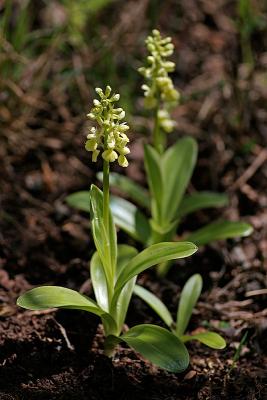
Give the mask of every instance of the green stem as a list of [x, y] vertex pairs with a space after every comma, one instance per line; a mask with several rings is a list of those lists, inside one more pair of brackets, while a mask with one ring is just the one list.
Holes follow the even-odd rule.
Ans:
[[120, 341], [116, 336], [110, 335], [105, 339], [104, 346], [104, 354], [109, 357], [113, 357], [115, 353], [116, 349], [116, 347]]
[[153, 137], [153, 144], [156, 150], [160, 153], [162, 153], [163, 148], [162, 150], [161, 136], [159, 120], [158, 116], [159, 106], [159, 101], [155, 110], [154, 119], [154, 127], [152, 135]]
[[[106, 238], [107, 243], [106, 244], [108, 249], [110, 248], [109, 227], [110, 223], [109, 218], [109, 209], [110, 205], [109, 194], [109, 171], [110, 167], [108, 161], [104, 160], [103, 167], [103, 221], [107, 235]], [[111, 305], [113, 295], [114, 291], [114, 271], [112, 271], [112, 278], [107, 280], [107, 284], [109, 300], [109, 305]], [[112, 268], [112, 262], [110, 258], [108, 256], [108, 265], [111, 272]]]
[[103, 167], [103, 212], [104, 226], [106, 227], [106, 231], [109, 232], [109, 162], [104, 160]]

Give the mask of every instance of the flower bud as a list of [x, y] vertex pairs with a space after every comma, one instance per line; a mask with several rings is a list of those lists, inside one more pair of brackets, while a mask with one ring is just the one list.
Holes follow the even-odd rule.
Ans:
[[94, 150], [92, 154], [92, 161], [95, 162], [97, 161], [98, 156], [100, 152], [99, 150]]
[[153, 29], [152, 32], [153, 35], [157, 37], [160, 37], [160, 33], [159, 30], [155, 29]]
[[114, 149], [115, 145], [116, 144], [115, 139], [110, 139], [112, 140], [108, 140], [107, 145], [108, 148], [110, 149]]
[[105, 92], [105, 96], [108, 97], [109, 97], [110, 94], [112, 89], [111, 88], [110, 86], [106, 86]]
[[120, 154], [122, 155], [126, 155], [130, 153], [130, 149], [129, 148], [125, 146], [126, 147], [124, 147], [120, 150]]
[[86, 141], [85, 147], [87, 151], [93, 151], [97, 149], [97, 141], [94, 139], [90, 139]]
[[120, 155], [118, 159], [118, 162], [121, 167], [127, 167], [129, 163], [128, 162], [128, 161], [124, 155]]
[[102, 98], [103, 98], [104, 94], [102, 89], [100, 88], [95, 88], [96, 93]]
[[96, 135], [92, 133], [90, 133], [87, 135], [87, 139], [95, 139], [96, 137]]
[[87, 117], [93, 120], [97, 119], [96, 118], [94, 113], [91, 112], [87, 114]]
[[118, 157], [117, 153], [113, 150], [111, 149], [109, 150], [105, 150], [102, 154], [103, 159], [108, 162], [114, 162]]
[[119, 101], [120, 97], [120, 94], [115, 94], [111, 97], [110, 101], [114, 102], [115, 101]]
[[150, 43], [148, 43], [147, 46], [148, 50], [152, 53], [154, 50], [155, 52], [155, 48], [154, 44]]
[[127, 125], [125, 124], [127, 123], [122, 123], [124, 124], [120, 124], [120, 130], [121, 132], [125, 132], [125, 131], [129, 130], [129, 126]]
[[167, 72], [172, 72], [175, 68], [175, 63], [174, 63], [170, 61], [167, 61], [163, 63], [163, 66]]

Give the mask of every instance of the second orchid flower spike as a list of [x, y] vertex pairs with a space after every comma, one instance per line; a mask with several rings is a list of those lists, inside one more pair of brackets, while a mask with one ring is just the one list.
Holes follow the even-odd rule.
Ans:
[[172, 80], [169, 76], [169, 73], [174, 71], [175, 67], [175, 63], [166, 59], [173, 54], [174, 46], [170, 37], [163, 38], [158, 30], [154, 29], [151, 35], [147, 37], [146, 41], [147, 49], [150, 54], [146, 57], [147, 66], [139, 68], [139, 72], [143, 75], [147, 82], [147, 83], [141, 86], [144, 91], [145, 100], [144, 104], [146, 108], [152, 109], [156, 109], [160, 127], [167, 133], [171, 132], [175, 126], [175, 122], [170, 117], [169, 111], [178, 103], [180, 96], [179, 92], [174, 87]]
[[117, 159], [120, 166], [127, 167], [128, 163], [126, 156], [130, 151], [127, 146], [129, 139], [126, 133], [129, 128], [126, 122], [122, 122], [125, 116], [125, 111], [121, 108], [116, 108], [115, 104], [120, 98], [120, 94], [112, 94], [112, 90], [110, 86], [107, 86], [104, 92], [101, 88], [96, 88], [95, 90], [100, 99], [96, 99], [93, 101], [94, 105], [87, 117], [96, 122], [98, 126], [91, 128], [87, 138], [85, 146], [86, 150], [92, 152], [92, 161], [96, 162], [99, 154], [101, 153], [103, 159], [108, 162], [113, 162]]

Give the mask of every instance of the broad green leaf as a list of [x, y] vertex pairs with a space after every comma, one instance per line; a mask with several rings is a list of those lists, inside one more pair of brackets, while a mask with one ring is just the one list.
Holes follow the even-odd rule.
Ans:
[[135, 285], [134, 289], [134, 293], [138, 296], [150, 306], [158, 315], [165, 323], [168, 327], [171, 327], [174, 322], [172, 317], [169, 311], [163, 302], [157, 297], [152, 293], [146, 289], [138, 285]]
[[[150, 208], [150, 197], [148, 191], [140, 185], [136, 183], [126, 176], [116, 173], [112, 172], [109, 176], [111, 188], [112, 187], [116, 188], [128, 196], [133, 200], [140, 206], [145, 208], [149, 210]], [[103, 174], [98, 172], [97, 176], [100, 181], [104, 180], [103, 179]]]
[[185, 335], [180, 338], [183, 342], [191, 341], [192, 340], [196, 340], [202, 343], [211, 348], [216, 349], [222, 349], [226, 347], [226, 343], [223, 337], [220, 335], [214, 332], [202, 332], [197, 334], [191, 335]]
[[162, 203], [162, 198], [164, 193], [163, 190], [164, 185], [161, 168], [162, 159], [157, 152], [153, 147], [149, 145], [144, 145], [144, 155], [145, 167], [147, 175], [148, 182], [151, 194], [152, 194], [151, 205], [152, 215], [154, 220], [160, 224], [162, 221], [162, 209], [161, 211]]
[[186, 195], [181, 202], [178, 212], [178, 216], [181, 217], [194, 212], [201, 209], [215, 207], [222, 207], [228, 204], [228, 197], [224, 194], [212, 192], [198, 192], [190, 195]]
[[101, 191], [94, 185], [92, 185], [90, 194], [91, 206], [91, 223], [92, 229], [95, 245], [104, 268], [105, 273], [107, 282], [109, 286], [113, 286], [115, 275], [116, 270], [117, 252], [117, 242], [116, 231], [111, 212], [109, 212], [109, 227], [104, 226], [103, 213], [103, 195]]
[[17, 305], [27, 309], [34, 310], [39, 310], [53, 308], [58, 308], [62, 307], [67, 308], [75, 308], [95, 313], [100, 316], [103, 312], [97, 305], [95, 302], [86, 296], [81, 294], [78, 292], [67, 288], [56, 286], [42, 286], [30, 290], [18, 298]]
[[86, 296], [81, 294], [78, 292], [67, 288], [56, 286], [43, 286], [32, 289], [28, 291], [18, 298], [17, 305], [24, 308], [32, 310], [40, 310], [52, 308], [61, 308], [83, 310], [94, 314], [100, 316], [110, 332], [116, 331], [116, 324], [112, 317], [103, 310], [92, 300]]
[[146, 244], [150, 236], [151, 232], [150, 226], [149, 222], [145, 216], [135, 205], [124, 199], [115, 196], [111, 196], [110, 205], [115, 224], [123, 230], [133, 238], [144, 244]]
[[109, 297], [108, 290], [104, 268], [100, 258], [97, 251], [93, 254], [93, 255], [91, 259], [90, 266], [90, 273], [95, 296], [97, 301], [97, 303], [101, 308], [107, 312], [109, 312]]
[[153, 325], [143, 324], [145, 325], [138, 325], [132, 328], [125, 334], [119, 337], [124, 341], [132, 348], [154, 364], [168, 371], [175, 373], [184, 371], [189, 366], [189, 354], [184, 344], [174, 335], [167, 330], [161, 327]]
[[194, 274], [185, 284], [181, 293], [180, 300], [177, 313], [176, 332], [179, 337], [183, 335], [187, 327], [192, 314], [193, 308], [194, 308], [199, 297], [202, 289], [202, 277], [198, 274]]
[[197, 248], [193, 243], [187, 242], [164, 242], [152, 245], [147, 248], [134, 257], [121, 272], [119, 276], [116, 284], [115, 291], [119, 291], [125, 284], [129, 280], [143, 271], [152, 266], [165, 261], [181, 258], [188, 257], [196, 252]]
[[176, 218], [179, 206], [189, 183], [196, 163], [197, 155], [197, 143], [192, 137], [186, 137], [179, 140], [164, 153], [162, 160], [160, 160], [161, 164], [163, 187], [163, 194], [161, 207], [162, 211], [162, 220], [172, 221]]
[[88, 191], [79, 191], [67, 196], [65, 199], [68, 205], [79, 210], [87, 212], [90, 212], [90, 192]]
[[252, 226], [247, 223], [239, 221], [233, 221], [219, 220], [203, 227], [187, 236], [186, 239], [192, 241], [198, 245], [204, 245], [213, 241], [217, 240], [248, 236], [252, 233], [253, 229]]
[[[135, 285], [136, 277], [133, 277], [122, 289], [115, 306], [115, 312], [114, 319], [116, 320], [118, 328], [118, 334], [119, 334], [124, 323], [129, 304], [131, 299], [134, 286]], [[118, 276], [127, 265], [129, 260], [135, 257], [138, 252], [135, 248], [127, 245], [119, 245], [118, 248], [117, 271], [116, 271]]]

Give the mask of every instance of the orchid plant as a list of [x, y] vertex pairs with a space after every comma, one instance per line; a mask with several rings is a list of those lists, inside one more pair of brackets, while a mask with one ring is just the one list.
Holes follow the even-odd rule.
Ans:
[[[175, 124], [170, 115], [171, 109], [178, 104], [180, 96], [169, 75], [175, 68], [175, 64], [167, 59], [173, 54], [174, 46], [170, 37], [163, 38], [158, 30], [153, 30], [146, 40], [148, 54], [145, 65], [138, 70], [144, 76], [146, 83], [141, 87], [144, 91], [144, 107], [153, 111], [154, 119], [154, 127], [152, 133], [152, 144], [144, 144], [144, 162], [149, 191], [127, 177], [116, 173], [110, 175], [111, 186], [118, 189], [135, 203], [112, 195], [110, 204], [116, 225], [145, 246], [169, 240], [189, 240], [200, 246], [217, 240], [248, 236], [252, 231], [252, 227], [247, 223], [240, 221], [232, 221], [221, 219], [214, 221], [191, 233], [186, 233], [180, 237], [176, 237], [178, 226], [185, 217], [201, 209], [226, 206], [229, 200], [225, 194], [207, 191], [185, 194], [189, 184], [196, 165], [198, 149], [196, 140], [191, 137], [185, 137], [180, 139], [173, 145], [166, 149], [167, 134], [173, 131]], [[68, 204], [83, 211], [89, 211], [89, 193], [81, 190], [67, 197]], [[158, 273], [165, 276], [171, 263], [163, 263], [158, 266]], [[99, 173], [99, 178], [103, 180], [103, 175]]]
[[143, 324], [135, 326], [125, 332], [124, 323], [138, 274], [150, 267], [162, 262], [190, 256], [198, 249], [192, 242], [164, 242], [153, 244], [139, 253], [136, 248], [126, 245], [117, 245], [117, 236], [112, 214], [110, 209], [109, 188], [110, 164], [116, 161], [123, 167], [127, 167], [128, 163], [126, 156], [129, 152], [128, 144], [129, 140], [126, 133], [129, 128], [124, 120], [125, 114], [121, 108], [116, 108], [116, 104], [119, 99], [119, 94], [112, 94], [111, 88], [107, 86], [105, 90], [96, 89], [99, 99], [94, 100], [94, 106], [87, 116], [96, 123], [96, 127], [91, 128], [85, 144], [86, 149], [92, 153], [92, 162], [95, 162], [101, 154], [103, 161], [103, 193], [96, 185], [91, 185], [88, 202], [90, 206], [92, 232], [96, 250], [90, 262], [90, 271], [95, 300], [68, 288], [56, 286], [44, 286], [31, 289], [18, 298], [17, 303], [20, 307], [32, 310], [40, 310], [52, 308], [60, 308], [84, 310], [99, 316], [102, 322], [105, 337], [104, 352], [109, 357], [113, 356], [119, 343], [123, 341], [153, 363], [158, 366], [172, 372], [180, 372], [187, 368], [189, 361], [188, 352], [182, 340], [167, 329], [155, 325]]

